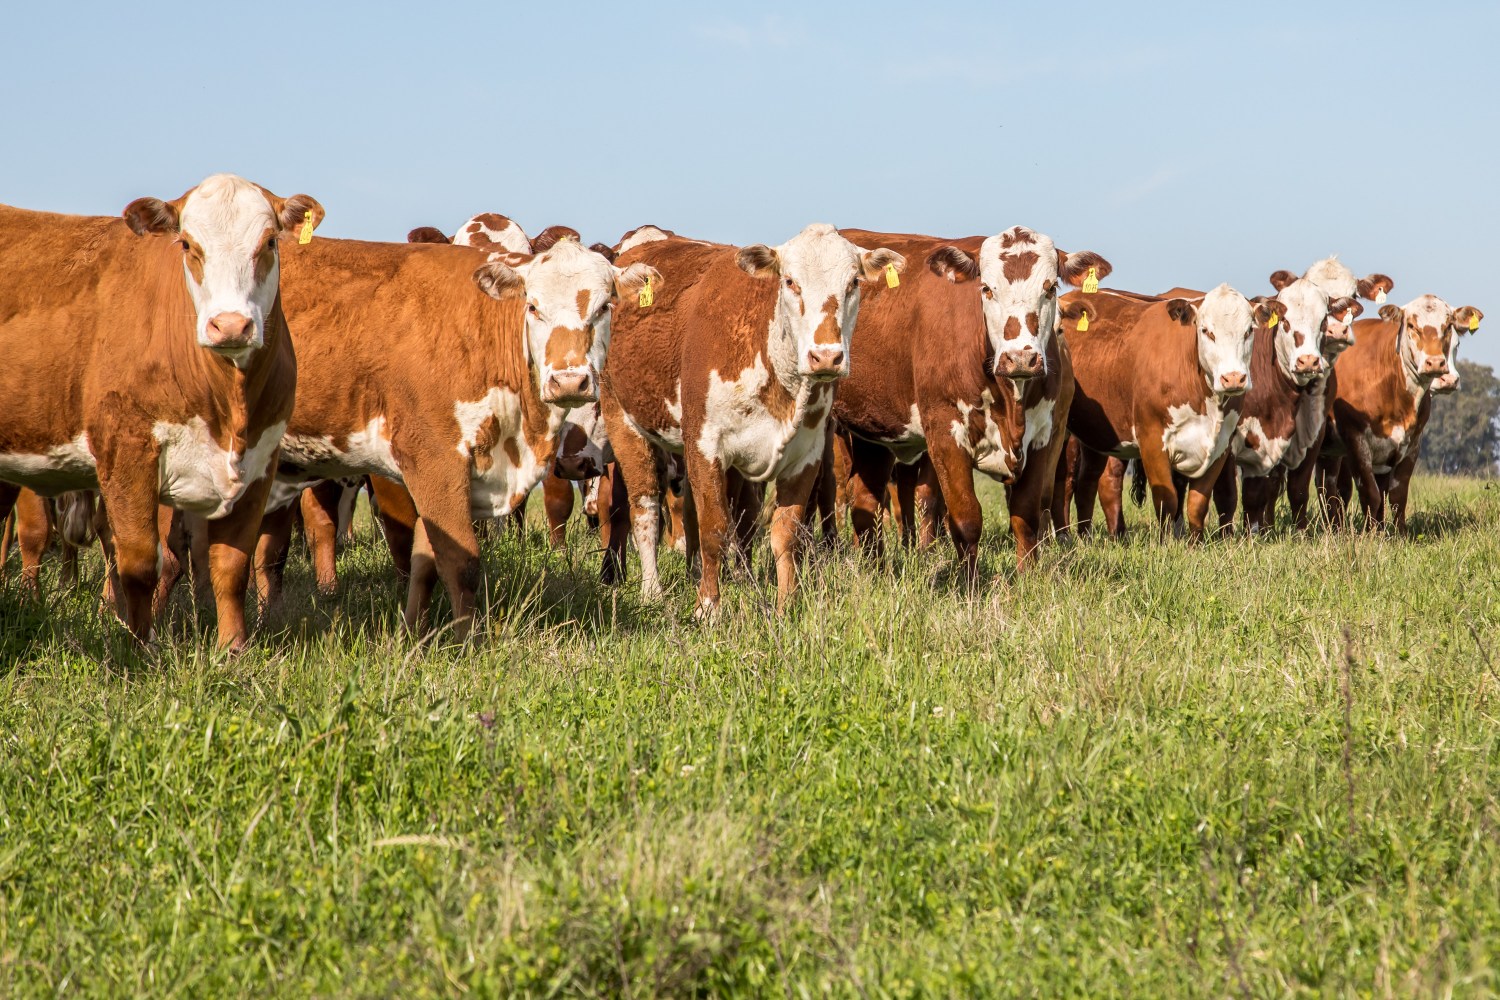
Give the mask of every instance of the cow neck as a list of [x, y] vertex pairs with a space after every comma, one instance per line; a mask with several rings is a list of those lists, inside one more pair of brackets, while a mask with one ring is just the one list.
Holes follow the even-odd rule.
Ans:
[[1284, 398], [1295, 398], [1306, 394], [1317, 379], [1301, 384], [1288, 374], [1280, 361], [1276, 347], [1276, 333], [1274, 328], [1258, 325], [1255, 331], [1252, 358], [1252, 380], [1258, 385], [1262, 379], [1270, 378], [1271, 384], [1279, 387]]
[[1420, 404], [1428, 389], [1428, 385], [1424, 385], [1418, 376], [1418, 370], [1410, 357], [1410, 338], [1407, 331], [1408, 326], [1403, 315], [1396, 337], [1396, 350], [1408, 393], [1413, 398], [1414, 407]]
[[157, 244], [152, 268], [158, 277], [155, 314], [162, 323], [153, 338], [163, 345], [170, 361], [166, 367], [179, 400], [186, 401], [188, 410], [205, 418], [214, 437], [228, 450], [242, 454], [248, 449], [252, 414], [277, 366], [277, 359], [290, 341], [279, 292], [265, 318], [263, 345], [252, 353], [243, 367], [197, 344], [195, 308], [187, 289], [185, 269], [175, 243], [150, 237]]
[[466, 273], [463, 278], [465, 299], [469, 302], [469, 315], [462, 328], [465, 334], [458, 341], [459, 348], [450, 359], [462, 365], [469, 385], [455, 388], [457, 397], [465, 399], [480, 399], [493, 389], [516, 391], [520, 403], [523, 432], [535, 451], [546, 441], [554, 441], [561, 429], [566, 411], [542, 401], [538, 370], [528, 361], [525, 337], [524, 299], [513, 299], [497, 302], [477, 292]]

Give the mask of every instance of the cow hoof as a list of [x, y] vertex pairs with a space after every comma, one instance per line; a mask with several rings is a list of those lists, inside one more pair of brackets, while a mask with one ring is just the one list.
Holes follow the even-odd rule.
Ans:
[[718, 599], [702, 598], [695, 608], [692, 616], [694, 621], [710, 624], [718, 620], [720, 612], [720, 607]]

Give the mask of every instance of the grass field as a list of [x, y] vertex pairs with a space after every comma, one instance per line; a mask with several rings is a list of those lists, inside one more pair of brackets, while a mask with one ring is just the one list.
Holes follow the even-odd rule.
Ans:
[[881, 571], [843, 554], [814, 559], [795, 613], [777, 620], [763, 579], [730, 585], [721, 621], [698, 627], [680, 556], [664, 557], [665, 609], [595, 585], [596, 556], [580, 528], [566, 555], [548, 552], [540, 535], [488, 543], [490, 614], [474, 649], [414, 644], [399, 633], [389, 560], [368, 534], [341, 559], [342, 596], [315, 600], [304, 560], [293, 561], [286, 614], [265, 623], [250, 654], [229, 662], [210, 653], [209, 621], [181, 595], [156, 652], [139, 657], [95, 614], [98, 560], [83, 591], [36, 604], [7, 582], [0, 598], [0, 808], [0, 996], [506, 996], [1487, 996], [1500, 990], [1500, 488], [1428, 478], [1414, 485], [1413, 538], [1277, 536], [1188, 547], [1149, 537], [1050, 546], [1037, 571], [1017, 580], [993, 490], [982, 568], [1000, 579], [971, 596], [952, 581], [948, 551], [898, 555]]

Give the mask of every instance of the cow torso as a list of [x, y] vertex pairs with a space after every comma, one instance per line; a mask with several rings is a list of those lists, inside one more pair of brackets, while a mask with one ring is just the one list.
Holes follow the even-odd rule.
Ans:
[[1308, 413], [1303, 412], [1303, 398], [1316, 391], [1321, 402], [1321, 378], [1303, 390], [1295, 386], [1277, 363], [1274, 346], [1274, 329], [1258, 328], [1255, 333], [1251, 364], [1251, 387], [1242, 400], [1240, 418], [1235, 428], [1232, 447], [1235, 460], [1247, 476], [1266, 476], [1280, 464], [1298, 465], [1312, 442], [1307, 435], [1322, 428], [1309, 426]]
[[1324, 450], [1336, 455], [1351, 445], [1350, 435], [1357, 435], [1369, 449], [1371, 468], [1376, 474], [1386, 474], [1415, 451], [1430, 411], [1431, 395], [1427, 388], [1408, 372], [1398, 353], [1399, 324], [1376, 318], [1354, 322], [1355, 341], [1337, 360], [1333, 410], [1340, 440]]

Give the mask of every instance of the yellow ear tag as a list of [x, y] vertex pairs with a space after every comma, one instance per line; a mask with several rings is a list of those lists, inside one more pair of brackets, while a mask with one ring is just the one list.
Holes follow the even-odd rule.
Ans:
[[641, 308], [646, 308], [652, 306], [654, 301], [654, 292], [652, 286], [651, 279], [647, 278], [645, 284], [640, 288], [638, 296], [638, 303]]
[[898, 274], [893, 263], [888, 263], [885, 268], [885, 276], [888, 288], [896, 288], [900, 285]]
[[1270, 328], [1275, 328], [1279, 322], [1279, 316], [1274, 310], [1269, 319], [1268, 326]]
[[305, 212], [305, 218], [299, 233], [298, 242], [301, 245], [305, 245], [311, 242], [314, 227], [310, 210]]
[[1477, 314], [1471, 314], [1468, 323], [1468, 329], [1471, 333], [1477, 331], [1479, 327], [1479, 318]]
[[1082, 285], [1082, 292], [1085, 294], [1094, 294], [1098, 292], [1099, 288], [1099, 282], [1097, 274], [1097, 268], [1091, 266]]
[[1077, 323], [1076, 329], [1081, 332], [1083, 331], [1087, 331], [1089, 327], [1089, 321], [1087, 312], [1081, 313]]

